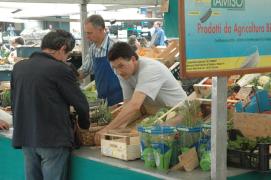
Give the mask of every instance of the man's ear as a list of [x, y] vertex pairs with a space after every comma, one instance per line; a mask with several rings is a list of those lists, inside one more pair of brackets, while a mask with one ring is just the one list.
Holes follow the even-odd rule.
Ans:
[[105, 32], [107, 30], [104, 28], [100, 28], [100, 32]]
[[131, 61], [133, 62], [137, 61], [135, 56], [131, 56]]
[[64, 45], [59, 49], [65, 52], [66, 48], [66, 45]]

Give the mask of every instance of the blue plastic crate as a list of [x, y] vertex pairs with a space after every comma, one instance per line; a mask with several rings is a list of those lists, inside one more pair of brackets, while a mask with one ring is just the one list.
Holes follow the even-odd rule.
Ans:
[[11, 77], [11, 71], [0, 71], [0, 81], [10, 81]]
[[250, 103], [246, 106], [244, 108], [242, 101], [239, 101], [235, 106], [236, 112], [244, 112], [255, 113], [267, 111], [271, 110], [271, 105], [268, 96], [268, 92], [265, 90], [260, 90], [262, 91], [257, 91], [255, 95], [251, 98]]
[[39, 47], [35, 47], [21, 46], [22, 47], [18, 47], [17, 50], [17, 57], [28, 58], [30, 57], [32, 53], [37, 51], [41, 51], [41, 48]]

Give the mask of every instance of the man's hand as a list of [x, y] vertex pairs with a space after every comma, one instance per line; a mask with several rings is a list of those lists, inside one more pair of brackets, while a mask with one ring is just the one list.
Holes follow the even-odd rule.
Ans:
[[101, 136], [107, 132], [108, 130], [106, 127], [102, 129], [96, 133], [95, 134], [95, 140], [94, 138], [95, 144], [96, 146], [100, 146], [101, 144]]
[[78, 70], [77, 72], [79, 75], [79, 80], [83, 80], [85, 77], [82, 70]]
[[9, 128], [9, 124], [6, 122], [2, 120], [0, 120], [0, 130], [8, 130]]

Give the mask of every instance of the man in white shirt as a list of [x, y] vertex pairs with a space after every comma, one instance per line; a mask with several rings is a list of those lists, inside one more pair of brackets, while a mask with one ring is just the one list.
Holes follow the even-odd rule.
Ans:
[[139, 58], [138, 56], [127, 43], [123, 42], [116, 42], [110, 50], [108, 54], [109, 60], [112, 66], [116, 71], [123, 91], [124, 101], [125, 102], [122, 109], [115, 119], [106, 127], [97, 133], [95, 139], [97, 144], [100, 141], [99, 136], [109, 130], [121, 127], [124, 127], [133, 121], [134, 115], [139, 112], [142, 105], [151, 106], [156, 107], [157, 110], [164, 106], [172, 107], [176, 105], [180, 102], [185, 100], [187, 96], [185, 92], [167, 67], [163, 64], [158, 61], [153, 60], [149, 59]]

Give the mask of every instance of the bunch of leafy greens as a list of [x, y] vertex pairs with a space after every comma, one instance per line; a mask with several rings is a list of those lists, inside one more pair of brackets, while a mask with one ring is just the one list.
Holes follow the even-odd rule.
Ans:
[[177, 113], [181, 114], [182, 118], [183, 116], [182, 126], [190, 128], [199, 126], [202, 122], [202, 115], [201, 111], [200, 102], [197, 100], [186, 100], [184, 103], [184, 105], [180, 107], [177, 111]]
[[10, 90], [4, 90], [1, 94], [1, 105], [4, 107], [11, 106], [11, 103]]
[[97, 106], [92, 110], [91, 115], [91, 122], [93, 123], [97, 123], [99, 125], [105, 125], [109, 123], [112, 119], [112, 116], [110, 110], [106, 101], [102, 100], [101, 100], [98, 105], [99, 106]]
[[164, 114], [171, 108], [167, 107], [164, 107], [166, 108], [161, 108], [155, 115], [147, 117], [148, 118], [143, 119], [139, 125], [145, 127], [149, 127], [161, 124], [161, 120], [160, 122], [159, 117], [160, 117]]

